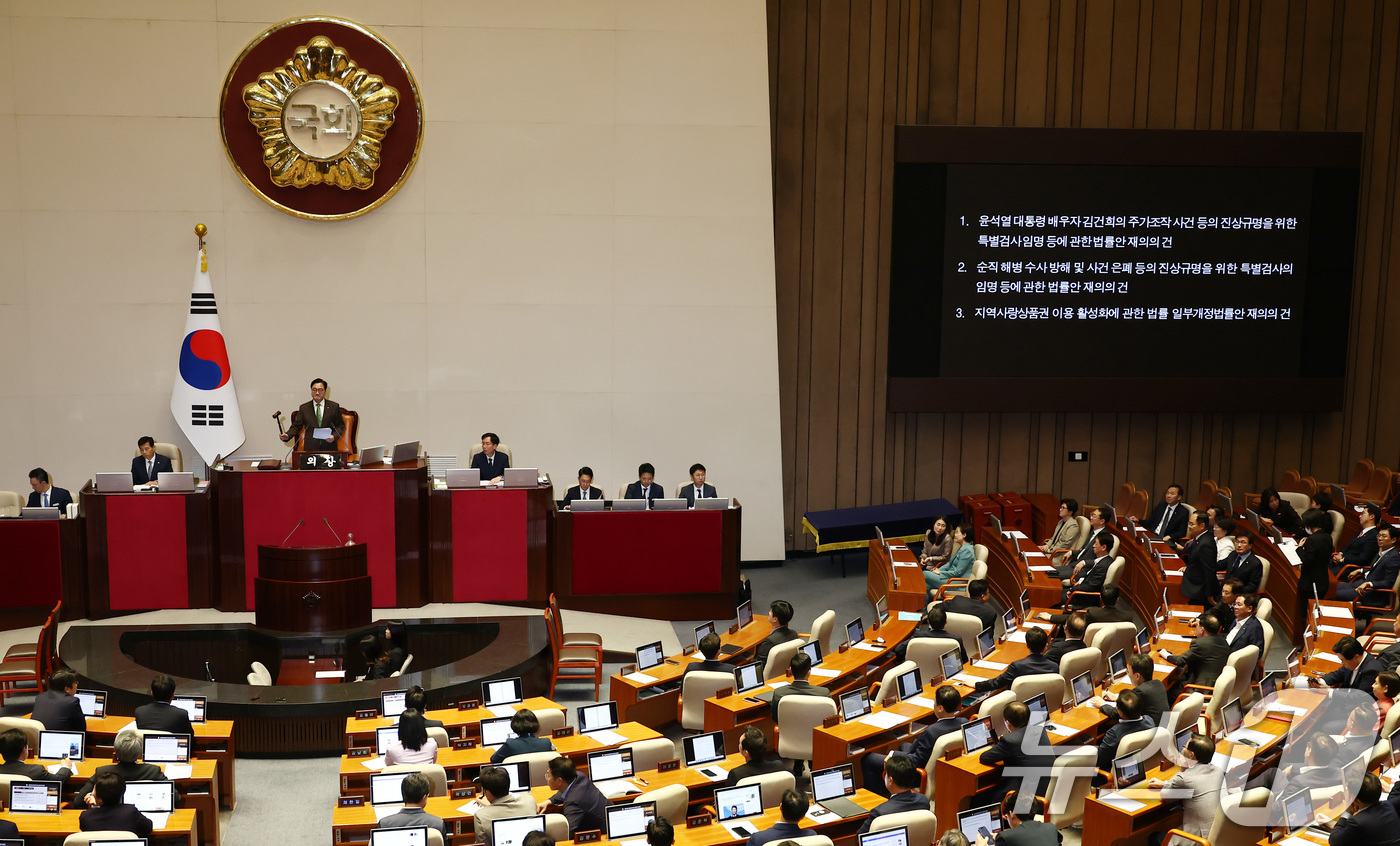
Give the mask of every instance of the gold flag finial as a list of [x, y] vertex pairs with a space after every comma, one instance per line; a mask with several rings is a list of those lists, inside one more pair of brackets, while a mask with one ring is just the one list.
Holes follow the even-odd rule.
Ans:
[[201, 253], [201, 272], [207, 272], [207, 255], [205, 252], [204, 238], [207, 233], [208, 229], [206, 225], [202, 223], [197, 223], [194, 230], [199, 240], [199, 246]]

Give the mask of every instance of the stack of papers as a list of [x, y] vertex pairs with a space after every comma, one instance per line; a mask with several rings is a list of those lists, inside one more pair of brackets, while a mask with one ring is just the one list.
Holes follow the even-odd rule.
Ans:
[[1226, 740], [1233, 743], [1241, 743], [1261, 746], [1274, 740], [1274, 736], [1266, 733], [1250, 729], [1240, 729], [1226, 736]]
[[972, 666], [982, 669], [987, 669], [1002, 672], [1009, 668], [1009, 664], [1001, 663], [988, 660], [979, 660], [974, 662]]
[[1341, 663], [1340, 657], [1330, 652], [1318, 652], [1311, 656], [1315, 659], [1319, 659], [1339, 664]]
[[978, 682], [986, 680], [981, 677], [969, 674], [965, 672], [961, 672], [956, 674], [948, 680], [963, 683], [969, 686], [973, 686]]
[[1163, 633], [1158, 636], [1157, 641], [1172, 641], [1189, 643], [1191, 638], [1179, 635], [1168, 633]]
[[1103, 794], [1098, 797], [1099, 801], [1129, 812], [1136, 811], [1146, 807], [1145, 804], [1116, 793]]
[[655, 683], [660, 680], [644, 672], [634, 672], [624, 676], [624, 679], [645, 684]]
[[1076, 730], [1072, 728], [1053, 723], [1046, 723], [1047, 733], [1059, 736], [1066, 737], [1075, 734]]
[[469, 815], [473, 815], [483, 807], [478, 800], [474, 799], [455, 809], [460, 813]]
[[1176, 669], [1175, 665], [1167, 664], [1154, 664], [1154, 668], [1155, 672], [1170, 673]]
[[909, 718], [890, 711], [880, 711], [862, 717], [858, 722], [881, 729], [889, 729], [909, 721]]
[[343, 670], [317, 671], [314, 676], [319, 679], [334, 678], [344, 678], [346, 672]]
[[1056, 567], [1045, 565], [1031, 565], [1029, 569], [1036, 572], [1049, 572], [1051, 573], [1056, 572]]
[[381, 820], [388, 816], [395, 814], [403, 810], [403, 805], [380, 805], [376, 806], [371, 806], [377, 820]]
[[378, 756], [378, 757], [367, 759], [361, 762], [364, 767], [371, 770], [380, 770], [384, 768], [386, 762], [384, 756]]
[[186, 764], [165, 764], [162, 768], [167, 778], [172, 781], [182, 779], [191, 778], [193, 773], [193, 769], [192, 765]]
[[161, 830], [167, 828], [168, 820], [170, 815], [167, 813], [141, 812], [152, 822], [154, 829]]
[[1026, 643], [1026, 632], [1022, 630], [1018, 630], [1007, 634], [1007, 642]]
[[1195, 619], [1202, 612], [1191, 610], [1171, 610], [1171, 616], [1186, 619]]
[[932, 700], [926, 698], [922, 696], [915, 696], [905, 700], [905, 701], [923, 708], [933, 709], [936, 703]]
[[822, 668], [814, 668], [810, 670], [810, 675], [812, 676], [824, 678], [832, 678], [839, 675], [839, 671]]
[[909, 567], [916, 568], [920, 567], [920, 564], [916, 562], [901, 562], [897, 561], [892, 563], [894, 568], [905, 567]]
[[611, 746], [625, 742], [627, 738], [623, 735], [615, 731], [609, 730], [602, 730], [583, 735], [605, 746]]
[[1019, 539], [1028, 539], [1026, 535], [1019, 531], [1013, 530], [1005, 533], [1009, 537]]
[[486, 709], [496, 717], [512, 717], [516, 711], [516, 705], [497, 705], [495, 706], [488, 706]]
[[1355, 633], [1353, 628], [1333, 626], [1323, 624], [1325, 625], [1319, 625], [1319, 629], [1322, 631], [1346, 635], [1354, 635]]
[[852, 648], [875, 652], [880, 652], [884, 651], [884, 647], [874, 644], [863, 642], [853, 644]]
[[1320, 606], [1322, 616], [1344, 619], [1348, 619], [1353, 616], [1346, 609], [1327, 605]]

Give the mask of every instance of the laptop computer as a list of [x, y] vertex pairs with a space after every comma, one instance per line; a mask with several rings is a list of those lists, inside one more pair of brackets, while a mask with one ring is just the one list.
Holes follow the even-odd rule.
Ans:
[[1094, 696], [1094, 685], [1089, 670], [1073, 678], [1071, 682], [1072, 693], [1075, 705], [1081, 705]]
[[359, 455], [359, 462], [362, 467], [368, 465], [379, 464], [383, 463], [387, 450], [387, 445], [378, 445], [360, 449]]
[[1018, 621], [1015, 609], [1007, 609], [1002, 616], [1003, 628], [1004, 636], [1017, 630], [1018, 626]]
[[[750, 691], [763, 686], [762, 666], [758, 661], [739, 666], [734, 670], [735, 680], [735, 689], [737, 694], [746, 695]], [[748, 698], [757, 699], [766, 702], [771, 702], [773, 691], [765, 691], [761, 693], [754, 694]]]
[[204, 724], [206, 720], [206, 696], [192, 695], [190, 696], [176, 696], [172, 698], [171, 704], [186, 711], [192, 724]]
[[864, 638], [864, 630], [862, 618], [858, 617], [847, 623], [845, 628], [846, 632], [846, 640], [852, 645], [862, 642]]
[[425, 825], [415, 827], [400, 827], [385, 829], [370, 829], [370, 846], [428, 846], [428, 829]]
[[[376, 754], [382, 756], [386, 754], [390, 744], [398, 739], [398, 727], [395, 725], [384, 727], [376, 728]], [[510, 718], [506, 718], [507, 722]]]
[[[629, 748], [618, 748], [588, 753], [587, 758], [589, 779], [605, 794], [610, 793], [609, 787], [626, 787], [630, 793], [636, 790], [626, 779], [630, 779], [634, 774], [633, 750]], [[613, 782], [623, 782], [614, 786]]]
[[605, 510], [606, 502], [604, 499], [593, 499], [585, 500], [579, 499], [571, 502], [568, 507], [568, 510], [575, 513], [596, 512], [601, 512]]
[[959, 651], [956, 649], [951, 649], [941, 655], [941, 663], [945, 680], [951, 680], [954, 675], [962, 672], [963, 665]]
[[174, 809], [174, 783], [168, 780], [150, 781], [133, 780], [126, 782], [123, 803], [134, 806], [151, 821], [156, 829], [164, 829], [170, 815]]
[[39, 760], [58, 761], [66, 756], [77, 763], [83, 760], [85, 732], [50, 731], [42, 730], [39, 734], [39, 747], [36, 751], [36, 756]]
[[481, 686], [481, 693], [484, 706], [489, 709], [497, 716], [510, 716], [517, 710], [510, 706], [523, 702], [523, 685], [520, 677], [484, 681]]
[[484, 719], [480, 721], [480, 733], [482, 746], [495, 748], [501, 746], [508, 740], [518, 736], [511, 730], [511, 724], [513, 717], [496, 718]]
[[969, 843], [976, 843], [979, 833], [989, 841], [993, 841], [1002, 828], [1001, 807], [997, 804], [992, 804], [959, 812], [957, 816], [958, 828], [968, 839]]
[[921, 694], [923, 689], [920, 671], [917, 667], [900, 675], [896, 679], [897, 695], [901, 702]]
[[1314, 821], [1314, 808], [1309, 788], [1303, 788], [1283, 798], [1282, 802], [1285, 826], [1288, 830], [1293, 831], [1304, 829]]
[[681, 511], [689, 509], [689, 502], [683, 498], [658, 498], [652, 500], [652, 510], [663, 511]]
[[95, 474], [95, 490], [102, 493], [131, 492], [134, 487], [133, 474], [129, 471], [124, 472], [99, 472]]
[[195, 490], [194, 474], [190, 472], [163, 472], [158, 475], [159, 490], [163, 492], [190, 492]]
[[827, 810], [841, 817], [847, 818], [868, 812], [851, 799], [857, 790], [854, 784], [852, 764], [844, 764], [810, 773], [813, 798], [816, 803]]
[[182, 764], [189, 762], [193, 745], [191, 736], [186, 734], [173, 734], [167, 735], [145, 734], [143, 740], [142, 762], [157, 764], [169, 763]]
[[1146, 626], [1137, 631], [1135, 636], [1136, 650], [1139, 654], [1145, 653], [1150, 650], [1150, 645], [1151, 635]]
[[665, 659], [661, 641], [654, 642], [635, 649], [636, 662], [638, 671], [644, 671], [662, 664]]
[[876, 618], [878, 622], [878, 626], [883, 626], [888, 622], [889, 618], [887, 596], [882, 595], [874, 603]]
[[611, 510], [616, 511], [643, 511], [647, 510], [647, 501], [643, 499], [613, 499]]
[[106, 691], [100, 691], [77, 689], [76, 694], [85, 717], [97, 719], [105, 718], [106, 696]]
[[606, 834], [609, 841], [636, 839], [631, 842], [644, 843], [647, 826], [656, 819], [656, 803], [652, 801], [607, 806], [605, 810], [605, 824]]
[[965, 754], [971, 754], [989, 746], [997, 739], [997, 735], [992, 726], [992, 716], [986, 716], [963, 723], [961, 730], [964, 740], [964, 748]]
[[31, 507], [25, 506], [21, 508], [20, 515], [22, 519], [37, 520], [56, 520], [60, 519], [61, 513], [61, 509], [54, 507]]
[[759, 830], [754, 822], [746, 822], [752, 818], [763, 816], [764, 811], [761, 799], [761, 786], [756, 783], [715, 790], [715, 804], [721, 825], [736, 839], [747, 839]]
[[531, 788], [528, 762], [522, 761], [508, 763], [503, 763], [491, 765], [506, 771], [509, 777], [509, 785], [508, 792], [513, 793], [529, 792]]
[[683, 737], [683, 751], [686, 768], [695, 769], [707, 778], [714, 780], [722, 778], [727, 774], [724, 768], [716, 766], [705, 766], [726, 759], [725, 745], [722, 730]]
[[494, 846], [522, 846], [525, 836], [534, 831], [545, 832], [545, 818], [542, 814], [530, 816], [497, 819], [491, 821], [491, 840]]
[[858, 689], [841, 695], [839, 705], [843, 721], [849, 721], [871, 713], [872, 707], [863, 690]]
[[858, 835], [858, 846], [909, 846], [908, 830], [906, 825], [874, 832], [870, 832]]
[[417, 460], [420, 446], [420, 441], [413, 441], [393, 445], [391, 453], [391, 463], [396, 464]]
[[695, 510], [699, 511], [712, 510], [727, 510], [730, 506], [730, 498], [702, 498], [695, 500]]
[[1144, 780], [1146, 775], [1141, 762], [1138, 758], [1138, 753], [1130, 753], [1114, 759], [1113, 766], [1116, 789], [1120, 790]]
[[462, 489], [479, 488], [481, 484], [481, 476], [479, 468], [454, 468], [447, 470], [445, 476], [446, 484], [449, 489]]
[[609, 701], [600, 704], [588, 706], [580, 706], [576, 708], [577, 722], [580, 733], [586, 734], [616, 729], [620, 725], [616, 701]]
[[1126, 662], [1126, 654], [1124, 650], [1118, 650], [1109, 656], [1109, 668], [1110, 682], [1121, 675], [1126, 676], [1128, 669]]
[[736, 619], [741, 629], [745, 627], [753, 621], [752, 600], [747, 600], [736, 607]]
[[13, 781], [10, 785], [8, 801], [6, 809], [10, 814], [26, 813], [56, 815], [60, 813], [62, 790], [62, 781]]
[[507, 467], [503, 475], [503, 487], [508, 488], [534, 488], [539, 486], [539, 469], [534, 467]]
[[1041, 693], [1025, 701], [1030, 711], [1029, 720], [1028, 725], [1035, 725], [1049, 721], [1049, 710], [1046, 693]]
[[812, 641], [804, 644], [800, 647], [800, 651], [808, 656], [811, 661], [811, 666], [814, 668], [819, 667], [824, 659], [820, 643], [816, 641]]
[[710, 621], [694, 628], [694, 644], [698, 649], [701, 639], [707, 635], [712, 634], [716, 632], [716, 627], [714, 621]]
[[404, 772], [372, 773], [370, 777], [370, 799], [373, 812], [378, 820], [398, 812], [403, 806], [401, 782], [410, 773]]
[[406, 708], [406, 702], [407, 690], [393, 690], [380, 692], [381, 705], [380, 712], [382, 717], [398, 717]]
[[1024, 588], [1020, 595], [1018, 602], [1020, 609], [1020, 615], [1021, 619], [1029, 620], [1030, 614], [1029, 590]]
[[980, 659], [988, 659], [994, 650], [995, 646], [995, 638], [992, 627], [988, 627], [978, 634], [977, 641]]

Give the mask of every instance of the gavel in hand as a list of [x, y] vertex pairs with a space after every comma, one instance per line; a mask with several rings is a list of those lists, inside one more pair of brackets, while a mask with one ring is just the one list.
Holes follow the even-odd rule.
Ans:
[[273, 417], [277, 421], [279, 429], [279, 438], [285, 441], [285, 430], [284, 428], [280, 410], [274, 412]]

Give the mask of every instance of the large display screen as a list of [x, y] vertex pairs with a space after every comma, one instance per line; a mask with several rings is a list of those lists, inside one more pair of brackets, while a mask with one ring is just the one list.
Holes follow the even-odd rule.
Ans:
[[1096, 411], [1337, 409], [1342, 401], [1351, 305], [1361, 146], [1359, 134], [1045, 129], [904, 126], [897, 129], [890, 277], [889, 402], [890, 411]]

